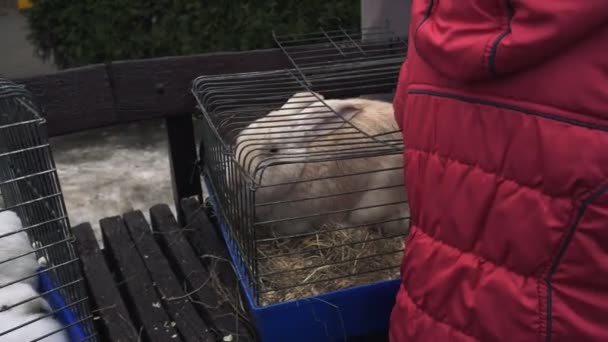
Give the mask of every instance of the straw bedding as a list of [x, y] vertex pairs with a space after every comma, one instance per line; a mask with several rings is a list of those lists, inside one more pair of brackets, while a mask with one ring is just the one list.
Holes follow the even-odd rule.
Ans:
[[268, 240], [258, 242], [257, 250], [260, 281], [261, 304], [266, 305], [313, 296], [345, 288], [398, 278], [405, 239], [403, 235], [385, 238], [379, 229], [372, 227], [352, 229], [342, 229], [334, 224], [327, 225], [315, 234], [304, 237]]

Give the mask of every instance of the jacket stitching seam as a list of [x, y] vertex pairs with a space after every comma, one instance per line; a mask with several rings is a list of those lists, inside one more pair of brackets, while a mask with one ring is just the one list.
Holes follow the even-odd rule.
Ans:
[[[417, 26], [415, 32], [414, 31], [413, 43], [414, 47], [417, 52], [419, 52], [418, 46], [417, 42], [418, 42], [419, 31], [424, 24], [427, 23], [430, 18], [438, 0], [429, 0], [429, 2], [426, 9], [424, 18], [423, 18]], [[424, 61], [424, 57], [420, 56]]]
[[557, 253], [554, 257], [545, 281], [546, 281], [546, 292], [547, 296], [546, 301], [546, 312], [547, 316], [546, 323], [546, 334], [545, 341], [550, 342], [552, 337], [552, 289], [552, 278], [556, 271], [564, 254], [565, 254], [574, 236], [581, 221], [586, 213], [588, 206], [601, 196], [605, 195], [608, 191], [608, 183], [605, 183], [585, 198], [582, 201], [577, 213], [571, 226], [564, 235], [563, 242], [557, 251]]
[[[496, 39], [496, 37], [489, 37], [484, 44], [484, 48], [480, 57], [481, 71], [483, 72], [487, 70], [490, 70], [489, 61], [492, 49], [492, 44]], [[503, 0], [494, 0], [498, 3], [496, 5], [502, 12], [502, 4], [501, 6]], [[504, 30], [505, 21], [502, 17], [499, 26], [500, 29]]]
[[[557, 246], [545, 266], [539, 268], [539, 275], [540, 273], [538, 290], [542, 291], [539, 295], [539, 326], [538, 341], [543, 341], [543, 337], [547, 339], [547, 321], [548, 317], [547, 312], [547, 304], [548, 296], [547, 298], [548, 284], [546, 280], [552, 264], [561, 247], [565, 242], [568, 230], [566, 229], [561, 235], [556, 245]], [[570, 217], [566, 226], [566, 227], [570, 227], [576, 222], [577, 214], [580, 209], [582, 200], [578, 199], [575, 200], [576, 206], [572, 209], [573, 213]], [[587, 195], [583, 195], [583, 199], [587, 197]], [[592, 194], [595, 191], [591, 191]]]
[[[580, 111], [565, 106], [557, 105], [546, 101], [533, 103], [528, 99], [522, 99], [515, 96], [493, 93], [483, 93], [481, 94], [477, 91], [479, 97], [475, 97], [470, 95], [463, 95], [452, 93], [463, 89], [456, 89], [452, 86], [441, 86], [440, 90], [424, 89], [419, 87], [431, 87], [436, 88], [438, 85], [431, 82], [408, 82], [408, 94], [419, 95], [427, 95], [442, 98], [447, 98], [463, 102], [480, 104], [515, 111], [526, 115], [539, 116], [546, 119], [553, 120], [555, 119], [544, 116], [549, 116], [562, 117], [558, 114], [550, 114], [552, 110], [557, 111], [561, 111], [580, 115]], [[588, 128], [608, 131], [608, 126], [589, 122], [589, 125], [582, 125], [583, 127]], [[551, 110], [538, 110], [525, 108], [530, 104], [541, 105]], [[487, 97], [502, 98], [503, 101], [520, 102], [523, 104], [518, 105], [507, 103], [494, 99], [487, 99]], [[594, 114], [586, 114], [596, 119], [599, 118]], [[573, 123], [581, 120], [572, 119]], [[587, 127], [593, 125], [595, 127]], [[580, 126], [576, 123], [573, 124]]]
[[558, 115], [509, 104], [496, 101], [450, 93], [431, 90], [419, 89], [413, 89], [411, 84], [408, 90], [408, 95], [423, 95], [440, 98], [445, 98], [466, 103], [472, 103], [511, 111], [540, 118], [547, 120], [589, 129], [608, 132], [608, 125], [603, 125], [590, 122], [567, 118]]
[[545, 320], [543, 317], [544, 307], [544, 300], [543, 295], [545, 292], [543, 289], [543, 281], [542, 277], [537, 277], [537, 297], [538, 301], [537, 312], [538, 319], [537, 330], [537, 338], [538, 342], [542, 342], [542, 336], [546, 325]]
[[506, 22], [506, 26], [503, 32], [496, 38], [491, 47], [491, 51], [488, 60], [488, 65], [489, 71], [493, 76], [497, 76], [496, 63], [496, 58], [498, 49], [501, 43], [505, 37], [511, 33], [511, 23], [514, 15], [514, 11], [513, 6], [510, 0], [505, 0], [506, 2], [507, 13], [506, 14], [507, 18]]

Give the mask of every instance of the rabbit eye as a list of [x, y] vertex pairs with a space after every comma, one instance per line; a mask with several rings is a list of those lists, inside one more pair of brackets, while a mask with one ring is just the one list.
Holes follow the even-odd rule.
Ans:
[[269, 150], [270, 153], [278, 153], [279, 149], [275, 147], [271, 148]]

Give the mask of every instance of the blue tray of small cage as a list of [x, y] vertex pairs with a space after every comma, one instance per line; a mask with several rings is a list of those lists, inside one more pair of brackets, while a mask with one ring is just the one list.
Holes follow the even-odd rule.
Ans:
[[87, 341], [87, 335], [83, 326], [74, 313], [70, 308], [69, 301], [64, 298], [45, 269], [39, 269], [39, 292], [43, 294], [44, 298], [46, 299], [54, 313], [55, 318], [65, 327], [69, 337], [70, 342], [83, 342]]
[[210, 202], [218, 221], [220, 230], [225, 240], [240, 281], [245, 294], [247, 305], [261, 340], [265, 342], [283, 341], [304, 342], [316, 341], [321, 342], [332, 342], [345, 341], [354, 336], [387, 335], [390, 316], [400, 284], [400, 280], [381, 281], [365, 285], [338, 290], [311, 297], [264, 306], [257, 305], [249, 282], [247, 272], [237, 249], [230, 236], [229, 227], [220, 213], [219, 208], [214, 196], [213, 186], [207, 180], [210, 193]]

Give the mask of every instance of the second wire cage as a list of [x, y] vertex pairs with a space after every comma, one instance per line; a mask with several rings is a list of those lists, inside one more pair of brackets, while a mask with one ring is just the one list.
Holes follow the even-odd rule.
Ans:
[[[398, 279], [404, 239], [409, 225], [409, 209], [403, 183], [403, 140], [394, 119], [391, 101], [408, 44], [383, 28], [351, 31], [340, 29], [298, 36], [275, 36], [275, 40], [295, 68], [264, 72], [198, 77], [192, 88], [202, 113], [203, 139], [201, 146], [205, 181], [235, 263], [245, 282], [247, 294], [255, 307], [264, 307], [314, 298], [322, 302], [328, 300], [324, 295], [339, 291]], [[366, 328], [341, 326], [335, 334], [346, 336]]]
[[30, 93], [21, 86], [0, 77], [0, 328], [0, 341], [97, 341], [84, 279], [81, 272], [78, 258], [72, 245], [73, 240], [56, 169], [47, 136], [45, 119]]

